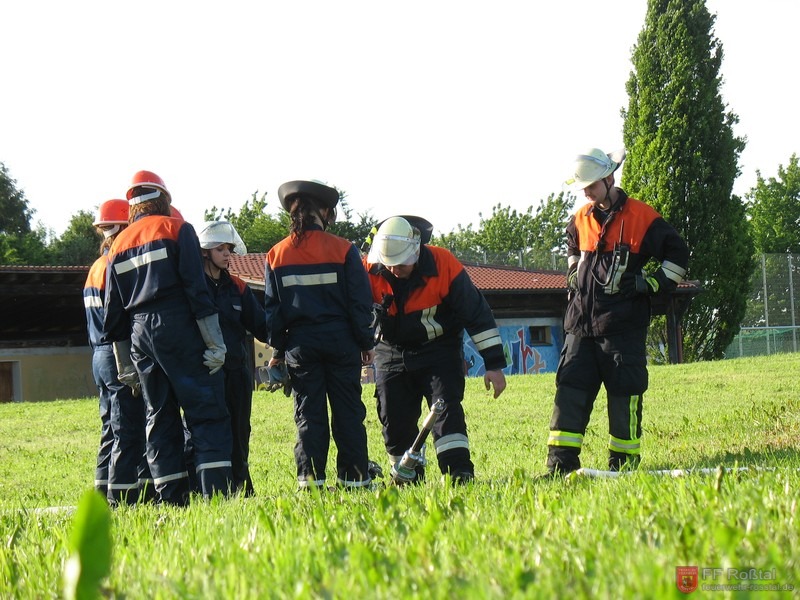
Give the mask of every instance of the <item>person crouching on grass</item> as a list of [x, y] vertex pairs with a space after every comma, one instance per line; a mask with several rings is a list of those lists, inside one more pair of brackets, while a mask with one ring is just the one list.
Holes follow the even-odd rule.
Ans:
[[[489, 305], [469, 277], [463, 266], [449, 250], [427, 245], [433, 227], [427, 220], [412, 216], [393, 216], [380, 223], [363, 264], [368, 273], [373, 303], [385, 306], [380, 322], [381, 339], [376, 347], [376, 392], [378, 415], [382, 424], [385, 447], [393, 467], [399, 462], [416, 438], [423, 399], [429, 407], [440, 398], [445, 402], [444, 411], [434, 424], [432, 433], [439, 469], [454, 485], [466, 484], [475, 479], [463, 403], [465, 387], [463, 340], [465, 330], [471, 338], [485, 363], [484, 383], [497, 399], [507, 386], [503, 370], [507, 365], [500, 333]], [[424, 478], [424, 468], [418, 464], [414, 479], [407, 483], [418, 483]]]

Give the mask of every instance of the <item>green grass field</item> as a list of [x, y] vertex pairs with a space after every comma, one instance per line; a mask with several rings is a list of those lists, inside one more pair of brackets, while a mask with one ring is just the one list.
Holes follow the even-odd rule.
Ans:
[[[800, 586], [800, 353], [768, 357], [650, 368], [651, 387], [645, 397], [642, 465], [639, 472], [616, 478], [575, 477], [556, 481], [533, 481], [543, 471], [555, 376], [512, 376], [502, 397], [494, 401], [478, 379], [469, 379], [465, 403], [477, 483], [456, 489], [444, 484], [431, 470], [424, 486], [353, 493], [298, 494], [292, 452], [295, 434], [290, 401], [281, 394], [255, 394], [251, 462], [257, 497], [193, 502], [186, 510], [148, 505], [120, 508], [111, 514], [112, 557], [109, 577], [102, 581], [102, 597], [129, 598], [662, 598], [686, 596], [676, 586], [676, 567], [698, 567], [698, 597], [791, 597]], [[63, 573], [76, 514], [72, 508], [92, 485], [99, 426], [96, 398], [55, 402], [0, 405], [0, 598], [61, 598]], [[581, 456], [585, 468], [606, 468], [607, 416], [601, 391]], [[374, 407], [373, 386], [364, 387], [372, 458], [387, 467]], [[711, 473], [674, 477], [648, 473], [652, 469], [712, 469]], [[738, 591], [703, 592], [710, 585], [740, 586]], [[758, 586], [775, 587], [784, 591], [759, 591]]]

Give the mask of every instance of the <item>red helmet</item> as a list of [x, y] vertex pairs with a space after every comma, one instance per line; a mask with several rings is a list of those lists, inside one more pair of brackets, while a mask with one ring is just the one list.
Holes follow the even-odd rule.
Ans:
[[141, 170], [134, 174], [126, 195], [130, 204], [136, 204], [157, 198], [159, 194], [149, 193], [140, 193], [134, 197], [134, 190], [137, 188], [143, 188], [146, 190], [156, 190], [165, 194], [171, 204], [171, 196], [165, 185], [161, 177], [151, 171]]
[[120, 199], [111, 199], [100, 204], [93, 226], [100, 226], [122, 224], [128, 224], [129, 209], [129, 205], [127, 201]]
[[173, 206], [170, 206], [171, 215], [170, 216], [174, 218], [177, 218], [183, 221], [185, 221], [184, 217], [183, 216], [177, 208]]

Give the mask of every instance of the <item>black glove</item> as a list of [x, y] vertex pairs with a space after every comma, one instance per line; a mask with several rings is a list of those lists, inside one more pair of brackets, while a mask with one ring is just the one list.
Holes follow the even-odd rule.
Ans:
[[367, 471], [371, 479], [376, 479], [383, 478], [384, 476], [382, 468], [379, 464], [373, 461], [369, 460], [368, 463], [368, 467]]
[[289, 376], [287, 367], [285, 362], [281, 361], [267, 368], [268, 379], [267, 390], [273, 393], [282, 388], [285, 396], [289, 397], [291, 394], [291, 382]]
[[575, 291], [578, 289], [577, 278], [577, 264], [575, 267], [571, 268], [568, 273], [567, 277], [567, 281], [568, 289]]
[[621, 277], [619, 287], [620, 293], [626, 297], [631, 298], [637, 295], [646, 295], [651, 296], [657, 293], [660, 287], [658, 280], [653, 276], [646, 276], [629, 272], [625, 272]]

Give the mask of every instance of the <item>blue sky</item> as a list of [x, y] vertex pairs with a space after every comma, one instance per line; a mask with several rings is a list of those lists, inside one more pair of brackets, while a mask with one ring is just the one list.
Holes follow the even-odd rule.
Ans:
[[[77, 210], [92, 210], [105, 199], [122, 196], [134, 171], [147, 168], [161, 175], [183, 215], [197, 226], [211, 206], [239, 208], [256, 192], [267, 192], [268, 211], [278, 210], [277, 187], [285, 181], [301, 178], [321, 179], [346, 191], [352, 210], [381, 218], [402, 212], [426, 216], [440, 233], [475, 222], [498, 204], [522, 211], [560, 189], [573, 154], [593, 145], [611, 151], [622, 145], [620, 109], [628, 103], [624, 87], [631, 69], [630, 54], [644, 20], [646, 0], [530, 2], [497, 0], [493, 2], [412, 0], [402, 3], [312, 0], [304, 2], [238, 1], [40, 2], [10, 0], [4, 3], [0, 55], [4, 56], [4, 91], [0, 98], [0, 158], [37, 212], [34, 218], [59, 235]], [[724, 45], [722, 97], [741, 122], [735, 132], [748, 138], [735, 191], [742, 195], [755, 184], [757, 168], [768, 178], [800, 148], [797, 102], [795, 26], [800, 20], [800, 3], [793, 0], [707, 0], [707, 7], [717, 15], [716, 35]]]

